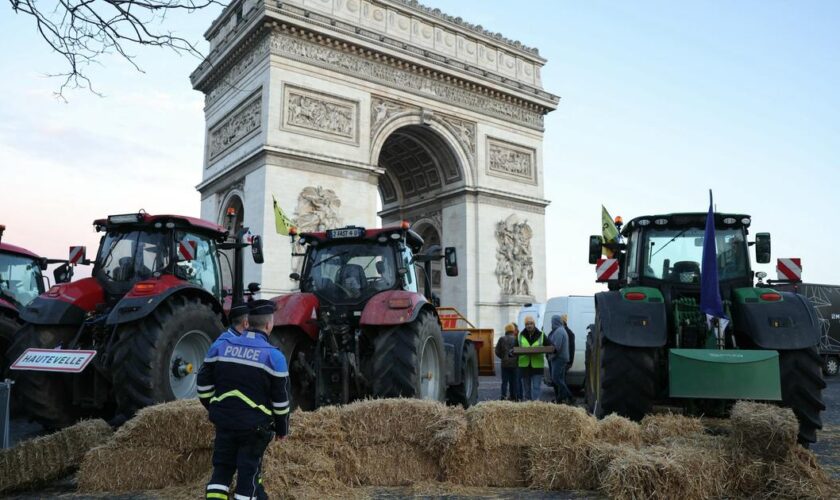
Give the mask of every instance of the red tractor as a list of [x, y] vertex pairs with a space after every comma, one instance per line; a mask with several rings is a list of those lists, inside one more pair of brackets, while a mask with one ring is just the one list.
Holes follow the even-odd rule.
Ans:
[[[246, 242], [247, 228], [239, 229], [231, 239], [228, 228], [196, 218], [172, 215], [152, 215], [142, 212], [134, 214], [114, 215], [93, 222], [97, 232], [104, 232], [93, 265], [92, 277], [53, 286], [21, 310], [22, 326], [8, 352], [18, 396], [22, 410], [47, 428], [61, 428], [86, 415], [115, 416], [117, 420], [132, 416], [138, 409], [159, 402], [196, 396], [196, 375], [211, 343], [223, 330], [229, 304], [241, 301], [245, 293], [242, 282], [243, 250], [250, 245], [256, 263], [263, 263], [260, 237], [252, 236]], [[230, 291], [221, 281], [220, 250], [233, 250], [235, 263]], [[248, 285], [251, 295], [260, 289], [256, 283]]]
[[[438, 245], [421, 254], [422, 239], [403, 222], [402, 226], [368, 230], [353, 226], [300, 235], [298, 242], [306, 249], [300, 274], [292, 273], [291, 278], [300, 282], [300, 292], [278, 297], [272, 341], [282, 349], [289, 363], [293, 405], [307, 410], [330, 404], [343, 404], [359, 398], [409, 397], [441, 401], [469, 406], [478, 402], [478, 367], [476, 350], [466, 331], [443, 331], [431, 291], [431, 262], [444, 258]], [[447, 276], [457, 276], [457, 259], [454, 247], [445, 250], [445, 267]], [[425, 294], [420, 293], [415, 266], [424, 265]]]
[[19, 314], [20, 310], [45, 291], [43, 272], [49, 264], [65, 263], [55, 271], [56, 283], [67, 281], [72, 275], [72, 269], [65, 260], [47, 259], [21, 247], [2, 242], [2, 237], [6, 226], [0, 225], [0, 380], [5, 378], [11, 360], [6, 358], [6, 351], [10, 347], [14, 334], [22, 325]]

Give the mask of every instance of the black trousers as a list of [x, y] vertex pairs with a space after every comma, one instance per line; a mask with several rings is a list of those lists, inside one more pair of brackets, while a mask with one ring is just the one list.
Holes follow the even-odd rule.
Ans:
[[[265, 450], [273, 437], [274, 433], [264, 429], [242, 431], [222, 429], [217, 427], [216, 431], [212, 461], [213, 465], [213, 473], [206, 489], [206, 498], [221, 500], [232, 498], [239, 500], [250, 499], [264, 499], [268, 498], [262, 486], [262, 480], [260, 474], [262, 459]], [[236, 487], [233, 496], [228, 491], [235, 472], [237, 473]]]

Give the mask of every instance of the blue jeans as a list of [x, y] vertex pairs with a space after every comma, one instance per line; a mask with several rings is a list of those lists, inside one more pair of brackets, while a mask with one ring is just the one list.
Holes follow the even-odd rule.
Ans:
[[555, 391], [558, 402], [567, 400], [572, 398], [572, 394], [566, 384], [565, 380], [567, 364], [564, 362], [552, 361], [550, 364], [550, 369], [552, 381], [555, 385]]
[[524, 374], [522, 378], [522, 382], [524, 389], [524, 399], [529, 401], [538, 400], [540, 399], [542, 383], [542, 374], [537, 373], [529, 374], [529, 371], [524, 371]]
[[517, 367], [502, 367], [501, 399], [504, 400], [508, 399], [508, 394], [510, 395], [510, 399], [516, 399], [518, 395], [518, 386], [519, 382], [517, 378]]

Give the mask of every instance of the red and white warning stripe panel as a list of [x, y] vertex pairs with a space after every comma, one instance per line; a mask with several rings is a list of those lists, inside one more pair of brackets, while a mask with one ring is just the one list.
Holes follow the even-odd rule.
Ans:
[[76, 265], [84, 262], [86, 254], [86, 246], [70, 246], [69, 249], [69, 264]]
[[605, 282], [619, 279], [619, 264], [618, 259], [610, 258], [602, 258], [597, 260], [596, 269], [596, 282]]
[[777, 276], [779, 280], [787, 280], [797, 282], [802, 281], [801, 274], [802, 276], [802, 267], [800, 258], [779, 258], [777, 261]]
[[182, 260], [189, 261], [194, 260], [196, 255], [197, 249], [197, 242], [189, 240], [179, 241], [179, 255]]

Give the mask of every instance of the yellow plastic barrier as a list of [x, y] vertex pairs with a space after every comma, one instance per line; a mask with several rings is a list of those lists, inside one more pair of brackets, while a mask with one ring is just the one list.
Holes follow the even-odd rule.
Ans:
[[478, 357], [479, 374], [485, 376], [495, 376], [494, 343], [494, 330], [477, 328], [456, 309], [452, 307], [437, 307], [442, 329], [443, 331], [468, 331], [468, 338], [476, 345]]

